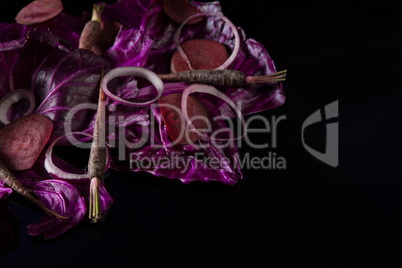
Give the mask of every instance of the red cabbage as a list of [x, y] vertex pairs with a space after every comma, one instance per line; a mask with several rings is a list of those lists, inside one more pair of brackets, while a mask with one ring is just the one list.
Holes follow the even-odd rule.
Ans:
[[[91, 103], [96, 105], [99, 87], [100, 77], [102, 68], [106, 71], [110, 68], [107, 61], [89, 51], [76, 49], [71, 52], [61, 45], [57, 36], [36, 32], [28, 34], [27, 41], [21, 47], [11, 50], [0, 50], [0, 59], [3, 59], [4, 64], [0, 65], [0, 94], [2, 96], [15, 89], [22, 88], [31, 90], [34, 94], [39, 104], [36, 108], [36, 112], [47, 116], [54, 121], [54, 130], [52, 134], [51, 140], [65, 133], [65, 119], [70, 110], [80, 104]], [[93, 118], [95, 110], [87, 108], [77, 112], [71, 125], [71, 131], [89, 131], [93, 122]]]
[[0, 180], [0, 200], [3, 199], [7, 198], [12, 192], [12, 189], [11, 188], [6, 186], [2, 180]]
[[[0, 58], [3, 62], [0, 66], [0, 98], [11, 91], [20, 88], [24, 88], [32, 91], [38, 101], [36, 112], [46, 115], [53, 120], [55, 128], [52, 134], [53, 139], [63, 134], [65, 130], [64, 124], [67, 113], [74, 107], [83, 103], [96, 104], [100, 80], [101, 69], [108, 70], [108, 62], [89, 51], [77, 50], [69, 51], [60, 41], [59, 36], [39, 32], [28, 32], [26, 38], [0, 43]], [[43, 234], [46, 239], [57, 236], [80, 223], [86, 214], [89, 194], [89, 179], [69, 182], [51, 178], [44, 168], [42, 155], [31, 169], [20, 172], [15, 172], [16, 177], [22, 182], [24, 186], [33, 191], [44, 204], [61, 215], [70, 217], [66, 222], [44, 215], [40, 221], [29, 226], [29, 231], [31, 235]], [[72, 130], [91, 132], [95, 110], [87, 108], [74, 115]], [[112, 203], [112, 199], [102, 183], [101, 188], [101, 205], [105, 216]], [[6, 198], [12, 191], [0, 179], [0, 199]], [[54, 160], [62, 164], [64, 170], [72, 172], [75, 168], [61, 160]]]
[[[170, 60], [176, 47], [173, 37], [179, 26], [173, 22], [167, 23], [159, 18], [163, 13], [160, 1], [155, 1], [151, 4], [153, 12], [145, 12], [142, 21], [153, 22], [145, 27], [141, 24], [132, 25], [138, 29], [124, 29], [119, 33], [113, 46], [106, 52], [105, 56], [111, 63], [113, 67], [124, 66], [141, 66], [158, 73], [169, 73]], [[241, 103], [243, 115], [275, 108], [283, 104], [285, 100], [281, 82], [270, 85], [262, 85], [257, 87], [239, 88], [227, 88], [221, 89], [236, 103]], [[277, 72], [274, 63], [264, 46], [260, 43], [252, 39], [247, 39], [243, 30], [239, 28], [241, 43], [240, 50], [235, 60], [229, 68], [241, 71], [250, 76], [265, 75]], [[218, 18], [212, 16], [196, 24], [186, 26], [183, 30], [180, 38], [180, 42], [198, 38], [209, 39], [220, 42], [230, 48], [235, 45], [231, 28]], [[192, 2], [200, 11], [222, 14], [219, 2], [205, 3], [200, 3]], [[217, 105], [223, 110], [223, 114], [230, 117], [235, 117], [230, 108], [224, 102], [218, 101]], [[140, 1], [132, 0], [120, 1], [126, 4], [131, 3], [134, 4]], [[125, 10], [125, 15], [130, 14], [130, 10]]]
[[86, 214], [86, 208], [84, 199], [77, 189], [69, 183], [64, 181], [51, 179], [26, 184], [29, 188], [34, 191], [39, 200], [54, 211], [61, 215], [68, 217], [68, 220], [62, 220], [56, 219], [45, 214], [39, 221], [28, 226], [28, 234], [35, 235], [43, 234], [45, 239], [56, 237], [71, 228], [75, 226], [82, 221]]
[[[155, 136], [154, 143], [134, 152], [128, 153], [128, 163], [123, 167], [120, 162], [114, 162], [114, 168], [126, 170], [129, 164], [131, 171], [143, 171], [148, 172], [156, 176], [178, 179], [184, 183], [189, 183], [193, 181], [216, 181], [231, 185], [235, 184], [242, 175], [237, 158], [239, 153], [234, 141], [230, 142], [221, 149], [211, 143], [200, 140], [197, 143], [198, 149], [191, 145], [185, 145], [172, 147], [160, 110], [159, 106], [153, 106], [152, 112], [156, 119], [156, 123], [153, 127], [155, 132]], [[227, 128], [223, 121], [213, 122], [213, 130]], [[216, 115], [219, 113], [217, 108], [207, 104], [207, 108], [211, 115]], [[208, 163], [208, 159], [220, 160], [220, 163], [212, 164]]]
[[[32, 91], [37, 101], [36, 112], [46, 115], [54, 121], [54, 130], [51, 141], [65, 133], [65, 122], [68, 112], [77, 105], [91, 104], [74, 114], [71, 131], [92, 132], [99, 87], [101, 68], [106, 72], [112, 67], [127, 66], [137, 66], [146, 68], [157, 73], [169, 73], [170, 59], [177, 46], [172, 38], [180, 25], [164, 17], [161, 0], [123, 0], [111, 5], [107, 5], [103, 14], [103, 20], [117, 21], [123, 24], [112, 47], [105, 52], [104, 57], [95, 56], [91, 51], [77, 49], [80, 32], [84, 26], [81, 20], [64, 13], [46, 22], [36, 25], [28, 26], [0, 23], [0, 98], [15, 89], [24, 88]], [[178, 179], [184, 183], [215, 180], [225, 184], [235, 184], [242, 176], [237, 157], [239, 153], [234, 141], [221, 148], [217, 145], [200, 139], [197, 144], [199, 148], [189, 145], [172, 147], [159, 107], [154, 105], [150, 107], [129, 107], [107, 99], [107, 114], [117, 119], [121, 116], [124, 120], [107, 122], [109, 128], [124, 127], [123, 142], [117, 132], [107, 131], [109, 142], [126, 149], [123, 156], [127, 161], [120, 161], [121, 155], [114, 156], [111, 166], [118, 170], [144, 171], [159, 176]], [[86, 213], [89, 194], [89, 179], [66, 181], [51, 177], [43, 168], [43, 155], [31, 169], [15, 174], [24, 185], [35, 192], [41, 201], [61, 215], [71, 216], [69, 220], [63, 222], [44, 215], [40, 221], [29, 226], [29, 232], [33, 235], [42, 234], [47, 238], [54, 237], [79, 224]], [[219, 88], [235, 103], [240, 103], [243, 115], [274, 108], [284, 103], [285, 97], [280, 83], [243, 88]], [[243, 30], [239, 28], [241, 45], [239, 53], [229, 69], [239, 70], [250, 76], [264, 75], [276, 72], [276, 68], [265, 47], [259, 42], [247, 38]], [[217, 17], [208, 17], [197, 24], [184, 26], [179, 42], [197, 38], [216, 40], [233, 50], [234, 43], [232, 29]], [[135, 78], [119, 78], [109, 84], [114, 94], [128, 100], [151, 99], [154, 90]], [[231, 108], [224, 102], [206, 94], [197, 94], [198, 98], [208, 110], [211, 117], [219, 116], [236, 117]], [[219, 2], [201, 3], [193, 1], [193, 5], [201, 11], [222, 14]], [[183, 92], [186, 87], [185, 83], [166, 83], [164, 95]], [[103, 212], [107, 212], [113, 201], [102, 183], [101, 190], [101, 204]], [[139, 148], [130, 148], [142, 135], [153, 132], [157, 135]], [[76, 173], [77, 169], [54, 155], [53, 161], [64, 170]], [[12, 191], [0, 181], [0, 199], [7, 197]], [[213, 122], [213, 130], [227, 128], [225, 121]], [[222, 165], [214, 166], [207, 159], [219, 159]], [[147, 167], [140, 159], [147, 159], [153, 163]]]
[[44, 22], [38, 24], [32, 25], [23, 25], [16, 23], [0, 23], [0, 44], [6, 42], [16, 40], [24, 39], [29, 32], [38, 32], [47, 33], [53, 35], [58, 36], [63, 44], [72, 49], [78, 48], [78, 43], [80, 34], [84, 25], [81, 19], [69, 14], [62, 12], [54, 18]]
[[[222, 152], [212, 146], [196, 151], [188, 147], [167, 148], [170, 142], [158, 108], [154, 108], [151, 115], [156, 117], [157, 126], [150, 126], [148, 132], [152, 127], [157, 131], [154, 143], [163, 147], [157, 148], [153, 145], [148, 145], [135, 152], [127, 153], [126, 159], [138, 159], [145, 158], [156, 164], [149, 167], [131, 166], [130, 168], [135, 171], [146, 171], [158, 176], [177, 178], [186, 183], [195, 180], [207, 181], [212, 179], [228, 184], [234, 184], [242, 176], [236, 158], [238, 152], [235, 144], [231, 144]], [[114, 45], [106, 52], [105, 56], [114, 67], [121, 66], [140, 66], [152, 70], [157, 73], [169, 73], [170, 59], [176, 47], [173, 37], [178, 27], [177, 23], [161, 21], [162, 12], [161, 1], [155, 1], [151, 4], [152, 12], [144, 12], [141, 24], [137, 22], [130, 25], [138, 29], [123, 29], [116, 38]], [[280, 82], [275, 84], [244, 88], [220, 88], [234, 103], [240, 103], [243, 115], [274, 108], [283, 104], [285, 99]], [[250, 76], [264, 75], [274, 73], [276, 69], [273, 62], [264, 46], [255, 40], [246, 38], [243, 30], [239, 28], [241, 43], [240, 51], [230, 68], [241, 71]], [[195, 38], [201, 38], [214, 40], [224, 44], [229, 48], [233, 48], [234, 42], [231, 28], [218, 18], [209, 16], [207, 19], [196, 24], [187, 26], [183, 29], [180, 42]], [[226, 103], [211, 96], [200, 94], [199, 99], [207, 107], [212, 116], [226, 116], [232, 118], [237, 117]], [[202, 158], [197, 160], [196, 153], [218, 159], [229, 159], [231, 164], [224, 169], [216, 170], [204, 163]], [[201, 11], [222, 14], [219, 2], [207, 3], [191, 2]], [[166, 84], [165, 95], [170, 93], [183, 91], [187, 85], [175, 83], [173, 92], [169, 90], [170, 84]], [[111, 166], [117, 169], [129, 169], [130, 162], [113, 162]], [[192, 164], [185, 171], [178, 166], [182, 161]], [[138, 2], [134, 0], [125, 0], [124, 4]], [[164, 164], [177, 167], [177, 168], [164, 168]], [[143, 89], [139, 91], [139, 96], [145, 96]], [[144, 21], [153, 23], [144, 26]], [[129, 14], [130, 10], [125, 10], [125, 15]], [[130, 44], [130, 46], [123, 46], [123, 44]]]

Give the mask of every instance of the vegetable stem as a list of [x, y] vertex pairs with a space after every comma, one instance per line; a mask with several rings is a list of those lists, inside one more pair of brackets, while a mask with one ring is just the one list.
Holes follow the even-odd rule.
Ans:
[[93, 5], [92, 16], [91, 20], [93, 21], [97, 21], [97, 22], [101, 23], [101, 15], [103, 12], [105, 5], [105, 3], [98, 3]]
[[103, 180], [105, 175], [106, 161], [106, 152], [105, 129], [105, 96], [102, 88], [103, 74], [103, 68], [101, 78], [98, 105], [97, 113], [94, 126], [93, 137], [89, 159], [88, 166], [88, 176], [91, 180], [90, 187], [89, 210], [89, 218], [95, 222], [101, 218], [100, 193], [100, 180]]

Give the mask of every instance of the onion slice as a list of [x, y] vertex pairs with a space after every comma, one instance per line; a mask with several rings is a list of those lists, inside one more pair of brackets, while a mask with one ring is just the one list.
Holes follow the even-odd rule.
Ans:
[[226, 95], [222, 92], [215, 88], [215, 87], [202, 84], [193, 84], [188, 87], [184, 90], [182, 94], [181, 105], [181, 110], [186, 121], [190, 129], [201, 137], [202, 137], [208, 140], [212, 140], [210, 137], [196, 129], [192, 123], [188, 115], [187, 104], [187, 100], [189, 95], [196, 92], [201, 93], [205, 93], [213, 95], [221, 99], [227, 103], [236, 113], [241, 122], [243, 129], [243, 134], [238, 137], [226, 139], [220, 138], [213, 138], [213, 140], [218, 141], [228, 141], [237, 140], [242, 138], [246, 135], [247, 131], [247, 126], [241, 111], [239, 107]]
[[191, 20], [198, 17], [205, 16], [214, 16], [219, 18], [226, 22], [232, 29], [235, 38], [235, 42], [234, 47], [232, 53], [229, 57], [223, 64], [216, 68], [216, 70], [223, 70], [227, 68], [233, 62], [237, 55], [239, 51], [240, 47], [240, 38], [239, 33], [235, 25], [226, 17], [220, 14], [207, 12], [209, 13], [198, 13], [191, 16], [186, 19], [179, 27], [176, 32], [174, 36], [174, 40], [176, 44], [177, 49], [182, 57], [187, 63], [189, 66], [190, 70], [194, 70], [193, 69], [187, 56], [181, 46], [179, 42], [180, 34], [184, 25], [185, 25]]
[[[158, 76], [158, 75], [151, 71], [141, 67], [129, 66], [124, 67], [118, 67], [109, 71], [105, 75], [103, 79], [102, 88], [105, 94], [110, 98], [121, 104], [124, 104], [130, 106], [139, 107], [143, 107], [153, 103], [159, 99], [162, 95], [164, 90], [164, 86], [162, 80]], [[109, 91], [107, 85], [112, 79], [123, 76], [136, 76], [147, 79], [150, 83], [151, 82], [156, 89], [158, 93], [155, 98], [145, 102], [140, 103], [128, 101], [115, 95]]]
[[32, 113], [34, 109], [35, 105], [35, 99], [34, 95], [31, 91], [24, 89], [18, 89], [12, 91], [3, 97], [0, 101], [0, 121], [5, 124], [11, 123], [10, 122], [8, 116], [8, 112], [12, 105], [18, 102], [23, 99], [27, 99], [28, 100], [30, 104], [29, 108], [24, 115], [27, 115]]
[[[88, 137], [92, 137], [92, 135], [84, 132], [73, 132], [59, 137], [54, 140], [49, 146], [45, 154], [45, 157], [44, 166], [47, 171], [52, 177], [56, 177], [59, 179], [71, 180], [78, 179], [89, 179], [88, 174], [86, 173], [73, 173], [65, 171], [56, 166], [52, 159], [53, 149], [54, 147], [60, 139], [64, 138], [71, 135], [82, 135]], [[109, 168], [111, 159], [109, 151], [107, 147], [106, 154], [106, 170]]]

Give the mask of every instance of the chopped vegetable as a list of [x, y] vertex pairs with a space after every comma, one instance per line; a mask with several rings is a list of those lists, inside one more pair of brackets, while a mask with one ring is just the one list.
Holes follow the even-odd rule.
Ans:
[[[159, 106], [161, 110], [162, 116], [166, 126], [169, 135], [176, 144], [182, 145], [192, 143], [197, 140], [200, 136], [189, 129], [185, 120], [181, 112], [181, 106], [182, 94], [175, 93], [163, 97], [158, 100]], [[190, 118], [193, 125], [198, 131], [202, 131], [207, 129], [208, 114], [206, 108], [195, 97], [189, 96], [187, 100], [187, 107], [189, 107], [188, 113], [188, 117]]]
[[[217, 68], [223, 64], [227, 60], [229, 56], [226, 47], [217, 41], [205, 39], [192, 39], [180, 45], [187, 56], [190, 64], [194, 70], [204, 69], [208, 70]], [[176, 50], [172, 57], [171, 64], [171, 72], [177, 72], [190, 70], [189, 66], [177, 50]]]
[[[17, 118], [11, 118], [8, 116], [17, 116], [19, 117], [23, 115], [27, 115], [33, 112], [35, 105], [35, 97], [32, 92], [25, 89], [18, 89], [12, 91], [0, 100], [0, 122], [6, 124], [10, 123], [10, 119], [12, 120]], [[13, 108], [14, 105], [18, 105], [16, 112]], [[28, 103], [24, 102], [22, 101], [27, 99]], [[29, 109], [26, 109], [27, 105]]]
[[187, 55], [184, 51], [179, 42], [180, 35], [183, 28], [187, 23], [193, 19], [205, 16], [210, 17], [217, 17], [225, 22], [229, 25], [232, 30], [235, 39], [234, 44], [233, 50], [231, 54], [223, 64], [216, 68], [222, 70], [228, 68], [233, 62], [237, 56], [240, 49], [240, 37], [237, 29], [235, 25], [226, 17], [220, 14], [212, 13], [199, 13], [191, 16], [186, 19], [180, 26], [175, 34], [174, 39], [178, 51], [181, 56], [187, 64], [190, 70], [196, 69], [192, 65]]
[[[162, 95], [164, 90], [164, 86], [162, 80], [153, 72], [149, 70], [139, 67], [130, 67], [121, 67], [113, 69], [106, 73], [102, 84], [102, 88], [104, 92], [108, 97], [121, 104], [138, 107], [147, 106], [158, 100]], [[115, 95], [109, 91], [108, 87], [108, 83], [112, 80], [118, 77], [122, 77], [125, 76], [137, 76], [146, 79], [152, 83], [157, 91], [157, 95], [152, 99], [141, 103], [128, 101], [122, 98]]]
[[53, 125], [52, 121], [48, 117], [38, 114], [31, 114], [17, 119], [3, 127], [0, 131], [0, 158], [5, 165], [11, 170], [25, 170], [31, 168], [40, 154], [52, 133]]
[[[4, 184], [11, 186], [48, 212], [39, 222], [29, 226], [29, 234], [34, 235], [42, 234], [47, 238], [54, 237], [79, 224], [89, 211], [89, 218], [96, 222], [105, 216], [112, 202], [104, 184], [105, 170], [110, 166], [119, 170], [142, 171], [188, 183], [195, 181], [216, 181], [233, 186], [242, 176], [235, 140], [244, 136], [247, 130], [243, 115], [274, 108], [284, 103], [285, 98], [280, 81], [284, 80], [286, 71], [277, 72], [273, 62], [263, 45], [252, 39], [246, 39], [246, 34], [223, 15], [218, 1], [205, 3], [180, 0], [122, 0], [112, 5], [107, 5], [100, 19], [103, 4], [94, 4], [93, 20], [85, 26], [80, 19], [72, 19], [64, 12], [46, 22], [46, 16], [55, 13], [54, 9], [36, 17], [37, 9], [25, 10], [28, 23], [40, 23], [26, 26], [19, 24], [0, 24], [0, 120], [5, 124], [28, 113], [40, 114], [51, 119], [54, 125], [46, 153], [32, 158], [34, 163], [31, 169], [10, 173], [8, 163], [0, 165], [0, 198], [5, 198], [13, 191]], [[90, 140], [92, 129], [94, 134], [87, 174], [51, 153], [56, 143], [74, 145]], [[106, 139], [119, 145], [119, 157], [132, 160], [147, 159], [153, 163], [149, 167], [125, 161], [110, 161], [109, 152], [105, 144]], [[243, 128], [241, 133], [234, 134], [225, 118], [239, 118]], [[79, 138], [75, 144], [63, 138], [82, 134], [84, 138]], [[120, 129], [118, 133], [105, 131], [107, 125]], [[51, 0], [37, 0], [31, 4], [35, 7]], [[202, 158], [219, 160], [221, 165], [217, 166]], [[55, 213], [69, 219], [61, 221], [54, 218]], [[100, 70], [105, 70], [104, 80], [100, 81]], [[163, 83], [161, 77], [167, 81], [183, 81], [179, 83]], [[219, 90], [206, 84], [220, 85]], [[28, 100], [30, 107], [22, 107]], [[98, 111], [95, 116], [95, 108], [98, 101]], [[28, 192], [33, 190], [37, 198], [33, 195]], [[168, 74], [170, 66], [173, 74]]]
[[[45, 155], [44, 166], [47, 172], [54, 178], [65, 180], [75, 180], [88, 178], [87, 174], [78, 170], [70, 170], [66, 171], [59, 168], [56, 164], [53, 158], [57, 158], [51, 154], [53, 154], [53, 149], [56, 144], [66, 136], [60, 136], [55, 139], [47, 148]], [[78, 136], [81, 135], [87, 137], [91, 137], [91, 135], [83, 132], [73, 132], [66, 135]], [[85, 139], [81, 139], [79, 140], [83, 142], [87, 140]], [[60, 160], [57, 162], [61, 162]], [[66, 165], [66, 163], [62, 164]]]
[[20, 10], [15, 19], [16, 19], [17, 23], [25, 25], [29, 25], [41, 23], [55, 17], [62, 12], [63, 8], [62, 2], [59, 0], [35, 0]]
[[[191, 130], [207, 140], [222, 141], [231, 141], [236, 140], [242, 138], [246, 135], [247, 131], [247, 127], [243, 116], [240, 108], [230, 98], [220, 91], [215, 88], [211, 86], [204, 85], [198, 84], [193, 84], [185, 89], [182, 95], [181, 106], [181, 110], [185, 119]], [[230, 132], [229, 138], [221, 138], [214, 136], [210, 137], [198, 130], [196, 126], [194, 126], [193, 121], [190, 116], [191, 116], [188, 109], [188, 102], [189, 94], [198, 93], [205, 93], [210, 94], [222, 100], [228, 104], [235, 112], [237, 116], [240, 120], [243, 128], [243, 135], [236, 137], [232, 137], [230, 129], [226, 132]]]
[[[167, 16], [177, 23], [182, 23], [189, 17], [195, 14], [197, 14], [201, 12], [187, 0], [163, 0], [163, 10]], [[201, 18], [197, 18], [186, 22], [189, 24], [193, 24], [198, 22], [202, 19]]]

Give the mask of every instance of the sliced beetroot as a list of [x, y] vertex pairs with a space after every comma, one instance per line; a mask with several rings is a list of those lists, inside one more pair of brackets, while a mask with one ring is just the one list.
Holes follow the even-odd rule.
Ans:
[[35, 0], [20, 10], [15, 19], [17, 23], [25, 25], [31, 25], [41, 23], [50, 19], [56, 16], [62, 12], [63, 8], [62, 1], [58, 0]]
[[[193, 142], [197, 140], [200, 136], [196, 133], [190, 130], [185, 121], [183, 116], [181, 112], [181, 102], [182, 94], [176, 93], [162, 97], [158, 100], [160, 107], [163, 119], [166, 126], [167, 131], [171, 139], [175, 142], [180, 145], [185, 145]], [[201, 102], [194, 97], [189, 95], [187, 104], [188, 110], [188, 115], [193, 124], [195, 128], [201, 132], [207, 128], [208, 113], [206, 109]], [[200, 117], [204, 118], [206, 119], [200, 119]]]
[[[188, 41], [181, 44], [182, 49], [187, 56], [190, 62], [191, 66], [194, 70], [202, 70], [200, 69], [210, 70], [214, 69], [220, 66], [228, 59], [229, 55], [227, 50], [225, 46], [218, 42], [213, 40], [201, 39], [193, 39]], [[189, 64], [183, 59], [178, 50], [176, 50], [173, 55], [171, 61], [171, 72], [177, 72], [190, 70]]]
[[0, 158], [7, 168], [11, 170], [23, 170], [31, 168], [40, 154], [47, 142], [51, 134], [53, 127], [52, 121], [46, 116], [38, 114], [31, 114], [19, 118], [4, 126], [0, 131]]
[[[187, 0], [163, 0], [163, 10], [167, 16], [173, 20], [174, 21], [181, 24], [182, 23], [189, 17], [195, 14], [200, 13], [200, 11]], [[193, 19], [186, 23], [189, 24], [193, 24], [198, 22], [202, 20], [203, 19], [202, 17], [198, 17]]]

